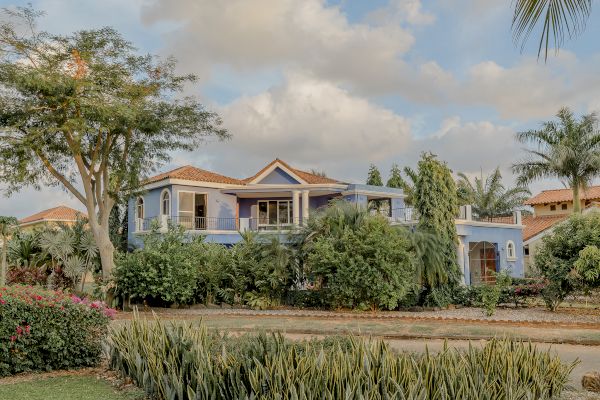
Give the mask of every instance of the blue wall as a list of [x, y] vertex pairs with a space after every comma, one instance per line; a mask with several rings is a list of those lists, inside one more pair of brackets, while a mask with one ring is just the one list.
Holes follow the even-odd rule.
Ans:
[[[508, 269], [513, 277], [524, 277], [523, 260], [522, 226], [510, 225], [502, 226], [499, 224], [485, 226], [474, 222], [471, 223], [457, 223], [456, 225], [458, 234], [464, 244], [463, 254], [464, 254], [465, 265], [461, 266], [465, 274], [465, 282], [470, 285], [469, 250], [469, 243], [476, 243], [484, 241], [489, 242], [497, 246], [499, 266], [499, 270], [504, 270]], [[509, 240], [514, 243], [516, 259], [513, 261], [507, 259], [507, 251], [506, 247]]]
[[279, 168], [277, 168], [266, 176], [258, 183], [263, 184], [296, 184], [300, 183], [287, 173]]

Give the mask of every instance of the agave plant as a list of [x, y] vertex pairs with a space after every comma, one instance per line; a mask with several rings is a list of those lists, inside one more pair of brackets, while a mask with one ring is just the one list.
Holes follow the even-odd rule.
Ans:
[[292, 342], [277, 333], [229, 337], [189, 323], [140, 320], [136, 315], [130, 325], [113, 327], [106, 349], [110, 367], [128, 376], [152, 398], [173, 400], [224, 399], [387, 399], [433, 400], [460, 399], [482, 400], [497, 399], [520, 400], [558, 398], [565, 387], [570, 373], [577, 363], [564, 363], [549, 351], [540, 351], [530, 343], [492, 340], [481, 346], [471, 345], [465, 352], [446, 346], [437, 353], [426, 352], [419, 354], [393, 352], [383, 341], [357, 338], [331, 338], [322, 341]]

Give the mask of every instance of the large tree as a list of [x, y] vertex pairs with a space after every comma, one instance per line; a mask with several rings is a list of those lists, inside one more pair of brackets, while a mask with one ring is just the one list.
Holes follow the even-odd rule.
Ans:
[[457, 190], [451, 171], [446, 164], [440, 161], [432, 153], [423, 153], [418, 164], [418, 174], [414, 192], [415, 204], [419, 217], [417, 228], [419, 232], [433, 235], [438, 239], [440, 247], [439, 251], [444, 263], [423, 263], [420, 273], [421, 279], [426, 289], [430, 290], [445, 284], [452, 286], [459, 283], [461, 274], [457, 261], [457, 251], [458, 239], [456, 230], [455, 221], [458, 210]]
[[557, 50], [562, 46], [565, 37], [572, 38], [578, 35], [585, 27], [590, 15], [592, 6], [592, 0], [515, 0], [514, 5], [514, 12], [512, 25], [515, 41], [525, 44], [540, 22], [542, 22], [541, 32], [539, 36], [538, 57], [543, 53], [546, 60], [549, 50], [552, 46]]
[[502, 176], [498, 167], [488, 177], [475, 177], [473, 182], [463, 173], [458, 173], [459, 179], [457, 183], [458, 191], [462, 197], [461, 202], [465, 204], [470, 204], [473, 208], [473, 212], [482, 218], [493, 218], [493, 217], [510, 215], [514, 209], [522, 205], [523, 203], [531, 194], [527, 188], [519, 185], [507, 189], [502, 182]]
[[109, 277], [112, 268], [114, 248], [109, 236], [109, 218], [113, 206], [139, 189], [144, 178], [163, 162], [168, 161], [170, 151], [195, 149], [208, 134], [221, 138], [228, 136], [217, 115], [207, 111], [195, 99], [180, 96], [185, 84], [195, 81], [194, 75], [179, 75], [175, 73], [175, 61], [171, 59], [161, 60], [151, 55], [139, 55], [136, 49], [114, 29], [84, 30], [67, 35], [57, 35], [37, 30], [35, 23], [40, 14], [28, 8], [5, 9], [0, 28], [0, 180], [5, 182], [9, 194], [25, 186], [62, 185], [86, 207], [89, 218], [89, 226], [99, 248], [104, 278]]
[[414, 186], [417, 179], [417, 174], [414, 170], [409, 167], [404, 167], [404, 174], [408, 177], [408, 181], [404, 179], [401, 171], [397, 164], [393, 164], [390, 171], [390, 175], [387, 182], [386, 186], [393, 188], [401, 188], [406, 196], [404, 200], [407, 207], [413, 205], [413, 198]]
[[571, 188], [573, 193], [574, 212], [581, 212], [580, 191], [593, 181], [592, 180], [600, 175], [600, 132], [598, 128], [598, 119], [595, 113], [584, 115], [577, 120], [572, 111], [567, 108], [562, 108], [557, 114], [557, 121], [543, 122], [541, 129], [525, 131], [517, 134], [517, 141], [535, 146], [526, 150], [529, 157], [513, 166], [513, 170], [519, 174], [519, 183], [524, 185], [535, 180], [547, 178], [558, 178]]

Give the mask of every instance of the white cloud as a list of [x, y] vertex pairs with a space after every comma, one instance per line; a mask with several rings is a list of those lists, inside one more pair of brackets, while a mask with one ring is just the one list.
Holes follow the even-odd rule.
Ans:
[[366, 162], [383, 160], [410, 144], [410, 125], [407, 119], [362, 98], [354, 96], [330, 82], [315, 79], [299, 74], [292, 74], [283, 85], [255, 96], [240, 98], [224, 108], [221, 113], [227, 127], [233, 135], [232, 141], [222, 145], [213, 145], [229, 156], [216, 166], [249, 173], [248, 159], [256, 160], [255, 167], [277, 156], [305, 167], [329, 167], [346, 163]]
[[420, 0], [391, 0], [387, 6], [375, 10], [369, 13], [365, 19], [370, 22], [379, 24], [406, 23], [414, 25], [429, 25], [435, 22], [436, 18], [434, 14], [422, 11], [422, 4]]

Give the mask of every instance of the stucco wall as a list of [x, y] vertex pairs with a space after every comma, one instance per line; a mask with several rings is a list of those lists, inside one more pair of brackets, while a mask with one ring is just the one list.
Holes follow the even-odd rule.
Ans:
[[259, 183], [262, 184], [295, 184], [300, 183], [294, 179], [294, 178], [284, 171], [279, 168], [277, 168], [263, 178]]
[[[517, 277], [524, 277], [523, 254], [522, 227], [514, 225], [509, 225], [503, 226], [499, 224], [489, 224], [488, 226], [458, 223], [456, 225], [461, 244], [460, 250], [463, 254], [463, 265], [462, 265], [465, 281], [468, 285], [470, 283], [469, 254], [469, 243], [475, 243], [485, 241], [496, 244], [499, 254], [499, 271], [509, 269], [511, 276]], [[514, 243], [516, 259], [512, 260], [507, 259], [507, 243], [509, 240]]]

